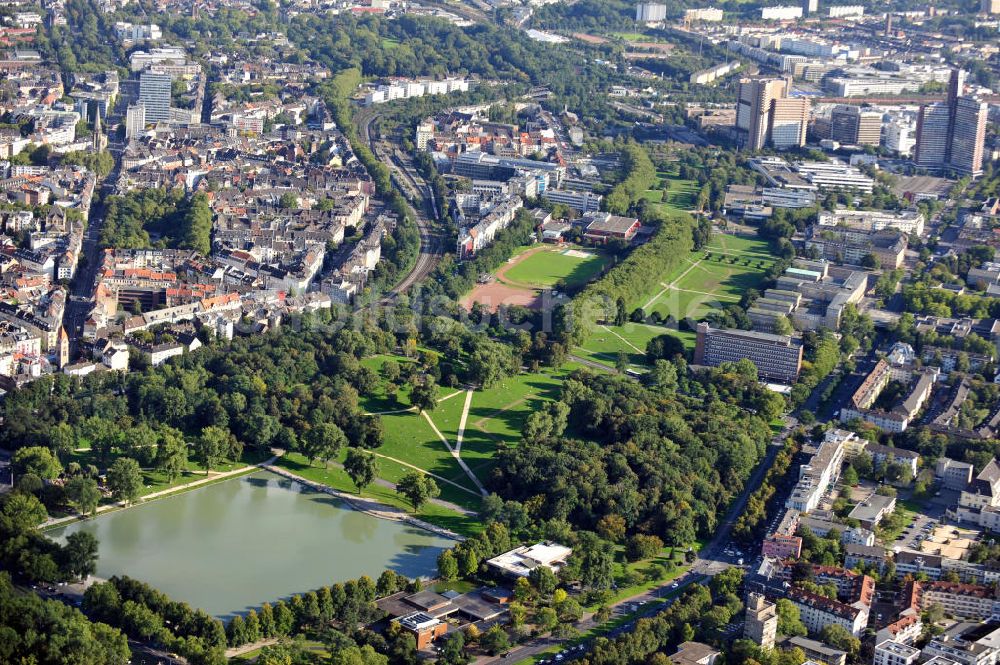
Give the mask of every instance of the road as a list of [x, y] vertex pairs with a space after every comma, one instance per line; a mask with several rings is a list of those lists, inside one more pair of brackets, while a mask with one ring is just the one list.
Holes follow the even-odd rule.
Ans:
[[[630, 620], [608, 632], [603, 636], [614, 637], [634, 629], [638, 620], [652, 616], [668, 607], [686, 586], [702, 582], [734, 564], [734, 556], [726, 555], [724, 551], [730, 542], [732, 529], [738, 517], [744, 510], [751, 494], [759, 488], [767, 472], [771, 467], [787, 436], [799, 423], [793, 416], [786, 416], [784, 427], [771, 441], [764, 456], [752, 473], [742, 491], [733, 502], [712, 538], [703, 547], [687, 572], [670, 582], [639, 595], [622, 600], [612, 606], [614, 617], [626, 614], [636, 607]], [[514, 649], [505, 657], [501, 656], [478, 659], [475, 665], [490, 665], [503, 662], [514, 662], [540, 655], [553, 647], [567, 641], [552, 637], [545, 637]], [[590, 615], [574, 626], [582, 633], [597, 627]], [[577, 651], [566, 652], [564, 662], [585, 654], [589, 648], [585, 647]], [[653, 602], [663, 600], [667, 596], [671, 597], [664, 602]]]
[[101, 250], [99, 242], [107, 211], [106, 201], [108, 196], [112, 194], [120, 172], [120, 162], [116, 159], [116, 164], [113, 171], [99, 185], [93, 199], [88, 218], [88, 225], [84, 234], [83, 244], [77, 270], [71, 283], [63, 319], [63, 325], [71, 341], [73, 354], [76, 352], [75, 346], [82, 333], [84, 324], [92, 308], [92, 291], [97, 270], [100, 264]]
[[[420, 233], [420, 250], [413, 268], [383, 297], [383, 303], [388, 303], [397, 295], [405, 292], [432, 272], [444, 254], [444, 243], [442, 237], [434, 228], [434, 223], [423, 210], [418, 210], [407, 199], [407, 205]], [[363, 110], [355, 115], [361, 138], [369, 147], [377, 159], [388, 166], [393, 180], [393, 185], [402, 190], [408, 189], [413, 197], [421, 196], [432, 210], [434, 206], [433, 195], [428, 186], [410, 169], [406, 168], [392, 155], [385, 155], [375, 134], [372, 130], [372, 126], [379, 117], [378, 113]]]

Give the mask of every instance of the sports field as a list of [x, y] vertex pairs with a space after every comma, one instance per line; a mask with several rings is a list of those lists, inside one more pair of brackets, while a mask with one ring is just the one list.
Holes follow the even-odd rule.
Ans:
[[492, 282], [476, 285], [470, 293], [462, 299], [462, 305], [470, 309], [473, 303], [481, 303], [494, 310], [503, 305], [519, 305], [532, 308], [541, 307], [541, 290], [553, 287], [572, 290], [582, 286], [598, 276], [610, 258], [596, 249], [548, 245], [536, 245], [524, 249], [509, 260], [507, 264], [498, 269]]
[[755, 238], [716, 233], [707, 247], [694, 253], [671, 275], [654, 286], [636, 302], [630, 303], [629, 308], [641, 307], [647, 316], [655, 312], [662, 318], [700, 320], [713, 310], [738, 302], [747, 289], [759, 287], [765, 271], [774, 261], [765, 242]]

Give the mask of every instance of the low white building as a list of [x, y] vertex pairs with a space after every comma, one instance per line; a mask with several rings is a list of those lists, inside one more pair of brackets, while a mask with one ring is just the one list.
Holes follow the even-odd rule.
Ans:
[[523, 546], [494, 557], [486, 562], [488, 567], [495, 572], [505, 577], [515, 578], [528, 576], [532, 570], [540, 566], [544, 566], [555, 572], [559, 570], [572, 553], [572, 549], [555, 543], [543, 542], [529, 546]]

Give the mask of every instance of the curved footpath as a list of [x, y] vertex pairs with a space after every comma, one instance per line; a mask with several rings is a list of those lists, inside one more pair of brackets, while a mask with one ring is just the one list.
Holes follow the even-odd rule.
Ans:
[[400, 522], [404, 522], [454, 540], [465, 540], [459, 534], [419, 519], [398, 508], [370, 499], [342, 492], [324, 484], [309, 480], [280, 467], [269, 464], [260, 464], [261, 468], [307, 486], [314, 490], [336, 497], [346, 502], [354, 509], [377, 518]]

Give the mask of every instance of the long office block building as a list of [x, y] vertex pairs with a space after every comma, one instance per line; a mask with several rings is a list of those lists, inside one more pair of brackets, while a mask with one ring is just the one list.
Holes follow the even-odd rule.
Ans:
[[788, 336], [741, 330], [713, 329], [706, 323], [699, 323], [697, 327], [697, 338], [694, 360], [695, 364], [715, 367], [725, 362], [736, 362], [743, 359], [749, 359], [757, 367], [759, 375], [764, 378], [793, 383], [797, 378], [801, 367], [803, 347], [800, 339]]

